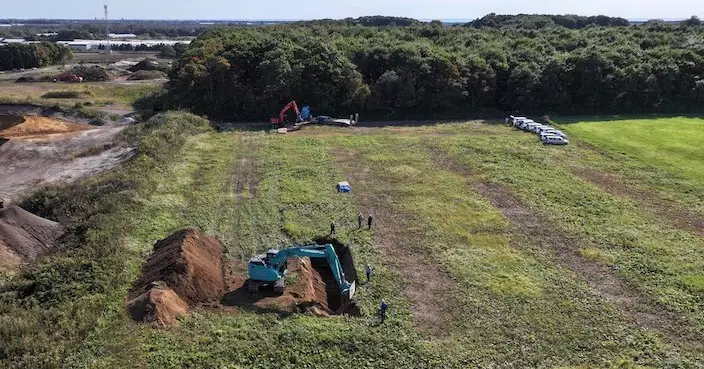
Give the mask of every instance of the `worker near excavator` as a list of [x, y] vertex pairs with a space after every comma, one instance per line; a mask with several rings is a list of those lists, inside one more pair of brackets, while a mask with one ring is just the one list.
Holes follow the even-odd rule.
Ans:
[[360, 229], [362, 228], [363, 220], [363, 216], [361, 212], [358, 215], [358, 228]]
[[335, 235], [336, 234], [335, 230], [336, 232], [336, 226], [334, 220], [333, 220], [330, 225], [330, 233], [331, 235]]
[[384, 322], [386, 318], [386, 314], [388, 307], [387, 303], [382, 299], [380, 307], [380, 315], [381, 323], [383, 323]]
[[367, 282], [370, 282], [370, 278], [372, 274], [372, 266], [371, 268], [370, 264], [367, 264], [365, 268], [365, 272], [367, 280]]
[[372, 229], [371, 228], [373, 222], [373, 218], [371, 214], [369, 214], [367, 221], [368, 225], [368, 229]]

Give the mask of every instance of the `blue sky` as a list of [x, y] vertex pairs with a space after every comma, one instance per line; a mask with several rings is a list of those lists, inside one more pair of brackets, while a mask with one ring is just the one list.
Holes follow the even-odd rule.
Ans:
[[704, 19], [704, 0], [526, 0], [304, 0], [272, 0], [252, 1], [230, 0], [136, 0], [0, 0], [0, 18], [57, 18], [90, 19], [102, 16], [102, 3], [109, 3], [111, 18], [140, 19], [302, 19], [355, 17], [365, 15], [394, 15], [425, 19], [473, 19], [492, 12], [499, 14], [536, 13], [595, 15], [602, 14], [633, 19], [640, 18], [685, 18], [695, 14]]

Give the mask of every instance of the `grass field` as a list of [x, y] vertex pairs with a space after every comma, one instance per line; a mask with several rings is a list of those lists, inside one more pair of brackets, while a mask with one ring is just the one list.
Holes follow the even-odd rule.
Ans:
[[[109, 105], [117, 109], [132, 109], [132, 104], [138, 99], [147, 95], [160, 88], [161, 82], [157, 83], [147, 81], [143, 82], [87, 82], [78, 84], [62, 83], [26, 83], [0, 82], [0, 94], [3, 98], [23, 103], [56, 104], [71, 105], [89, 103], [96, 106]], [[63, 94], [69, 98], [50, 98], [54, 96]], [[74, 92], [82, 95], [76, 98], [68, 92]]]
[[[660, 142], [676, 140], [680, 132], [701, 133], [701, 120], [678, 118], [634, 123], [645, 127], [662, 123], [672, 127], [664, 132], [643, 134], [628, 121], [563, 124], [574, 144], [566, 147], [542, 146], [535, 136], [500, 125], [472, 122], [419, 127], [353, 128], [310, 127], [284, 136], [255, 131], [210, 132], [193, 135], [171, 153], [161, 151], [182, 128], [156, 134], [142, 145], [147, 155], [122, 174], [128, 183], [147, 168], [154, 168], [146, 178], [131, 187], [136, 194], [123, 210], [84, 210], [104, 229], [89, 236], [93, 243], [109, 232], [119, 232], [119, 278], [98, 287], [85, 280], [85, 270], [73, 273], [62, 256], [46, 261], [35, 275], [61, 275], [65, 290], [81, 293], [81, 302], [65, 301], [43, 313], [44, 299], [1, 294], [0, 318], [16, 320], [14, 332], [0, 327], [0, 337], [21, 340], [0, 351], [0, 363], [20, 367], [39, 364], [44, 367], [287, 368], [316, 367], [352, 368], [523, 367], [586, 368], [697, 368], [704, 364], [704, 243], [695, 226], [702, 216], [701, 208], [692, 207], [702, 196], [701, 172], [688, 170], [690, 155], [696, 159], [696, 138], [688, 137], [672, 149]], [[244, 265], [248, 257], [269, 247], [283, 247], [324, 235], [331, 220], [336, 220], [341, 239], [351, 245], [359, 273], [367, 262], [375, 267], [375, 280], [359, 287], [358, 298], [364, 316], [321, 319], [299, 314], [288, 317], [244, 311], [236, 313], [202, 307], [172, 329], [162, 330], [133, 323], [123, 310], [124, 296], [154, 241], [181, 227], [196, 226], [224, 241], [228, 258]], [[378, 325], [373, 315], [382, 297], [390, 303], [390, 317], [386, 324]], [[357, 212], [374, 214], [377, 223], [371, 231], [356, 228]], [[100, 281], [116, 273], [108, 263], [93, 268]], [[335, 192], [334, 184], [349, 179], [354, 192], [343, 195]], [[83, 316], [79, 329], [72, 329], [69, 316]], [[130, 219], [129, 225], [113, 230], [115, 220]], [[42, 330], [28, 321], [48, 322]]]
[[669, 172], [676, 176], [680, 176], [695, 181], [699, 186], [704, 186], [704, 123], [704, 119], [696, 118], [677, 117], [675, 118], [643, 119], [631, 119], [600, 121], [577, 120], [565, 126], [566, 130], [595, 146], [618, 155], [624, 155]]

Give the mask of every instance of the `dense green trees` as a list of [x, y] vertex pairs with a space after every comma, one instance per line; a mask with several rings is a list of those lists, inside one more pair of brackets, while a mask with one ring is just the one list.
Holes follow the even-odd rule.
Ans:
[[[357, 111], [368, 117], [394, 118], [457, 116], [492, 111], [521, 111], [535, 113], [669, 112], [699, 111], [704, 101], [704, 29], [691, 20], [680, 26], [658, 22], [620, 28], [623, 21], [617, 18], [562, 16], [518, 16], [510, 19], [500, 18], [496, 25], [445, 27], [424, 23], [395, 27], [361, 27], [362, 21], [315, 22], [250, 29], [213, 29], [203, 34], [182, 53], [171, 75], [170, 94], [180, 107], [188, 107], [214, 118], [243, 120], [265, 119], [291, 98], [312, 106], [316, 114], [346, 114]], [[539, 17], [546, 18], [546, 25], [535, 26]], [[501, 16], [489, 15], [479, 23]]]
[[49, 42], [43, 42], [34, 44], [9, 44], [4, 46], [0, 46], [0, 70], [20, 69], [38, 67], [64, 62], [72, 57], [72, 53], [69, 48]]

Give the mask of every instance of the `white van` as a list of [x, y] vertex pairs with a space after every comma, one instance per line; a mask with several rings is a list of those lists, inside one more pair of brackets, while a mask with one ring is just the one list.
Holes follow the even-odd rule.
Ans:
[[529, 131], [535, 126], [542, 125], [539, 123], [537, 123], [533, 121], [527, 122], [529, 121], [524, 121], [523, 123], [518, 126], [518, 128], [525, 131]]
[[535, 133], [541, 134], [546, 131], [557, 130], [553, 127], [545, 125], [544, 125], [540, 127], [536, 127], [533, 131]]
[[559, 136], [565, 139], [566, 139], [569, 137], [561, 131], [556, 129], [547, 129], [549, 130], [544, 130], [539, 133], [542, 135], [554, 135]]
[[553, 145], [565, 145], [569, 144], [569, 141], [559, 136], [553, 135], [542, 135], [541, 138], [541, 142], [542, 140], [544, 144]]

